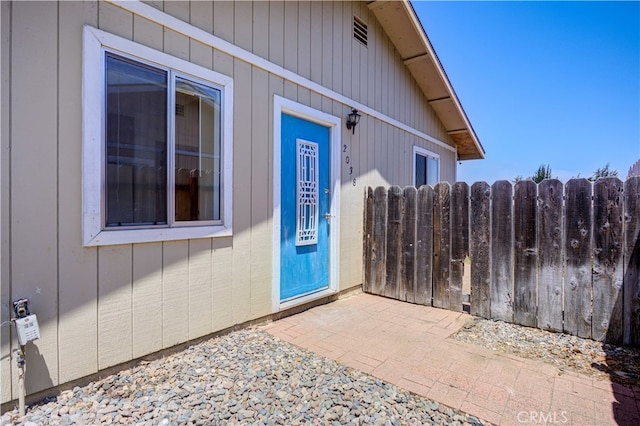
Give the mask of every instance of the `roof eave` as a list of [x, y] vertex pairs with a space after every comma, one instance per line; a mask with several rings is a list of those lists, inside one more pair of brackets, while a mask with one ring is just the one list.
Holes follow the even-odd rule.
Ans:
[[368, 4], [369, 9], [373, 12], [408, 68], [429, 103], [434, 109], [457, 148], [459, 160], [480, 159], [485, 158], [485, 152], [427, 36], [425, 31], [412, 6], [408, 0], [376, 0]]

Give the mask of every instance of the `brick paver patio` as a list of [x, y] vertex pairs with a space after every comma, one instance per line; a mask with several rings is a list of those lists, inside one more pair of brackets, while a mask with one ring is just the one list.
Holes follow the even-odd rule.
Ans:
[[498, 425], [521, 425], [550, 424], [573, 425], [640, 425], [640, 386], [632, 389], [606, 381], [598, 380], [586, 375], [563, 371], [549, 364], [500, 353], [475, 345], [447, 339], [471, 318], [467, 314], [411, 304], [366, 294], [358, 294], [264, 325], [264, 330], [286, 341], [370, 374], [405, 389], [476, 416]]

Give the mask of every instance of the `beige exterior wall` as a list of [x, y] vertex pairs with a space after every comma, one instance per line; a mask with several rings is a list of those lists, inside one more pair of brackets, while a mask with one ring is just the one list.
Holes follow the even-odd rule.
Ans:
[[[345, 117], [351, 106], [314, 91], [107, 2], [1, 2], [2, 46], [1, 217], [2, 261], [1, 268], [2, 321], [9, 319], [10, 300], [27, 296], [41, 326], [41, 338], [27, 347], [27, 393], [32, 393], [91, 374], [105, 368], [250, 320], [272, 313], [273, 97], [278, 95], [339, 117]], [[82, 247], [82, 25], [89, 25], [225, 74], [234, 78], [234, 123], [233, 237], [95, 247]], [[153, 2], [151, 6], [190, 24], [445, 143], [452, 143], [365, 2]], [[362, 210], [364, 187], [390, 184], [409, 185], [412, 181], [412, 146], [416, 144], [440, 155], [441, 180], [455, 180], [456, 153], [388, 124], [383, 120], [364, 115], [354, 135], [343, 129], [341, 215], [340, 290], [362, 283]], [[16, 362], [7, 356], [17, 343], [8, 326], [2, 328], [1, 402], [17, 398]], [[351, 38], [354, 14], [369, 24], [368, 48]]]

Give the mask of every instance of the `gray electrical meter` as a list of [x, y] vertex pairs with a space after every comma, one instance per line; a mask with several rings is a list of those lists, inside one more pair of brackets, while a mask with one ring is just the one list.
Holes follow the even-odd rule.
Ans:
[[16, 316], [14, 320], [19, 344], [22, 346], [29, 342], [40, 338], [39, 328], [37, 318], [35, 314], [31, 314], [28, 307], [29, 301], [26, 299], [20, 299], [13, 302], [14, 311]]
[[15, 319], [15, 324], [17, 332], [18, 341], [20, 345], [25, 345], [27, 342], [35, 340], [40, 338], [40, 334], [39, 329], [37, 318], [35, 314], [30, 315], [22, 318]]

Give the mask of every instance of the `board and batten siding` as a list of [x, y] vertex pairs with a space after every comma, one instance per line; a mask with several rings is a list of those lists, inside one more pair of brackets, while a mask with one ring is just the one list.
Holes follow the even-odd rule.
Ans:
[[[9, 231], [10, 227], [9, 212], [9, 172], [9, 158], [8, 154], [10, 135], [10, 109], [9, 102], [11, 89], [9, 83], [10, 65], [3, 53], [9, 51], [10, 41], [6, 31], [10, 24], [10, 5], [6, 2], [0, 2], [0, 51], [3, 55], [0, 61], [0, 188], [0, 316], [0, 323], [10, 320], [10, 311], [8, 302], [10, 298], [9, 271]], [[4, 401], [11, 396], [11, 352], [10, 333], [6, 331], [0, 325], [0, 401]]]
[[[1, 222], [2, 254], [1, 277], [2, 321], [10, 318], [10, 301], [27, 296], [41, 326], [41, 338], [27, 347], [27, 393], [33, 393], [166, 348], [272, 313], [273, 99], [275, 94], [344, 119], [351, 106], [344, 97], [450, 145], [450, 138], [365, 2], [144, 2], [148, 6], [235, 45], [283, 69], [285, 73], [272, 72], [145, 16], [109, 2], [1, 2], [2, 39]], [[82, 247], [82, 26], [89, 25], [232, 77], [234, 81], [233, 237], [93, 247]], [[344, 129], [338, 147], [342, 152], [340, 290], [362, 284], [362, 228], [363, 190], [368, 186], [412, 184], [412, 146], [416, 145], [440, 155], [441, 180], [455, 181], [456, 154], [440, 144], [405, 131], [380, 118], [364, 114], [354, 134]], [[2, 331], [1, 402], [17, 399], [17, 369], [9, 354], [16, 344], [14, 335], [6, 326]], [[352, 38], [352, 22], [354, 14], [368, 23], [368, 47]], [[328, 89], [323, 93], [285, 78], [289, 71]], [[341, 94], [342, 102], [330, 94]]]

